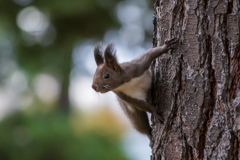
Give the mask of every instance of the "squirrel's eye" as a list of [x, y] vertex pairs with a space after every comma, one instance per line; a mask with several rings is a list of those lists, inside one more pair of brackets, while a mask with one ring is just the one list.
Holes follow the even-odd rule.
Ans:
[[110, 78], [109, 77], [109, 74], [105, 74], [104, 77], [106, 79]]

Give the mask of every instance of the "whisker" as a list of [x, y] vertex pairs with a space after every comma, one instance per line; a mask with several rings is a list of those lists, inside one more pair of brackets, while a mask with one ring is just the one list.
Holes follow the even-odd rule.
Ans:
[[104, 88], [108, 89], [112, 88], [108, 85], [104, 85]]
[[109, 87], [111, 86], [107, 85], [105, 86]]

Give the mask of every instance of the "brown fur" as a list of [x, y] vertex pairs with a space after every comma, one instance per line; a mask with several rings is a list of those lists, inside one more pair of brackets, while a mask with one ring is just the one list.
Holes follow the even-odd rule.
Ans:
[[[104, 52], [104, 56], [102, 55], [101, 46], [100, 44], [96, 45], [94, 52], [95, 59], [97, 67], [93, 80], [93, 84], [92, 86], [95, 91], [98, 92], [104, 93], [109, 91], [113, 91], [118, 97], [119, 102], [122, 108], [132, 123], [135, 129], [142, 133], [147, 134], [151, 141], [151, 129], [148, 118], [146, 112], [150, 112], [155, 117], [157, 121], [163, 123], [163, 119], [162, 114], [158, 112], [156, 108], [146, 101], [146, 97], [140, 98], [135, 95], [128, 95], [124, 91], [124, 87], [119, 87], [127, 83], [130, 88], [132, 94], [136, 89], [136, 92], [145, 92], [140, 95], [145, 95], [146, 89], [133, 88], [136, 86], [143, 88], [149, 87], [150, 90], [150, 85], [143, 84], [147, 81], [149, 83], [148, 79], [152, 77], [146, 77], [152, 74], [145, 74], [149, 68], [152, 61], [175, 46], [179, 41], [176, 39], [166, 40], [164, 45], [160, 47], [152, 48], [147, 51], [141, 56], [135, 59], [130, 62], [119, 64], [116, 57], [116, 52], [114, 48], [113, 44], [108, 44]], [[123, 88], [123, 90], [119, 90], [119, 88]]]

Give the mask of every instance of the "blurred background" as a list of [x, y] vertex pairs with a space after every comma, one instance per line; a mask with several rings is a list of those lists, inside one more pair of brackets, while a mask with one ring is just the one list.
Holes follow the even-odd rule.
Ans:
[[152, 32], [153, 28], [152, 19], [153, 14], [151, 1], [143, 0], [50, 0], [0, 0], [0, 122], [0, 160], [7, 160], [114, 160], [144, 160], [149, 159], [151, 152], [148, 138], [134, 130], [118, 104], [116, 98], [112, 93], [100, 94], [95, 93], [91, 88], [92, 80], [96, 67], [93, 55], [93, 50], [96, 43], [102, 41], [105, 45], [111, 41], [116, 45], [118, 58], [120, 62], [128, 61], [136, 57], [152, 46]]

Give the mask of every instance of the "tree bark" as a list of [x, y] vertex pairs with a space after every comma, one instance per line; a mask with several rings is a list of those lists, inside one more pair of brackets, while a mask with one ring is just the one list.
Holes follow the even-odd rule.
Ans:
[[159, 124], [152, 117], [153, 137], [152, 160], [186, 160], [190, 159], [199, 160], [203, 159], [208, 160], [235, 160], [240, 159], [240, 43], [240, 0], [178, 0], [155, 0], [154, 9], [154, 29], [153, 46], [158, 46], [162, 45], [165, 39], [172, 37], [179, 37], [181, 44], [177, 49], [173, 50], [159, 58], [152, 64], [153, 78], [153, 86], [151, 94], [152, 103], [163, 113], [165, 120], [164, 124]]

